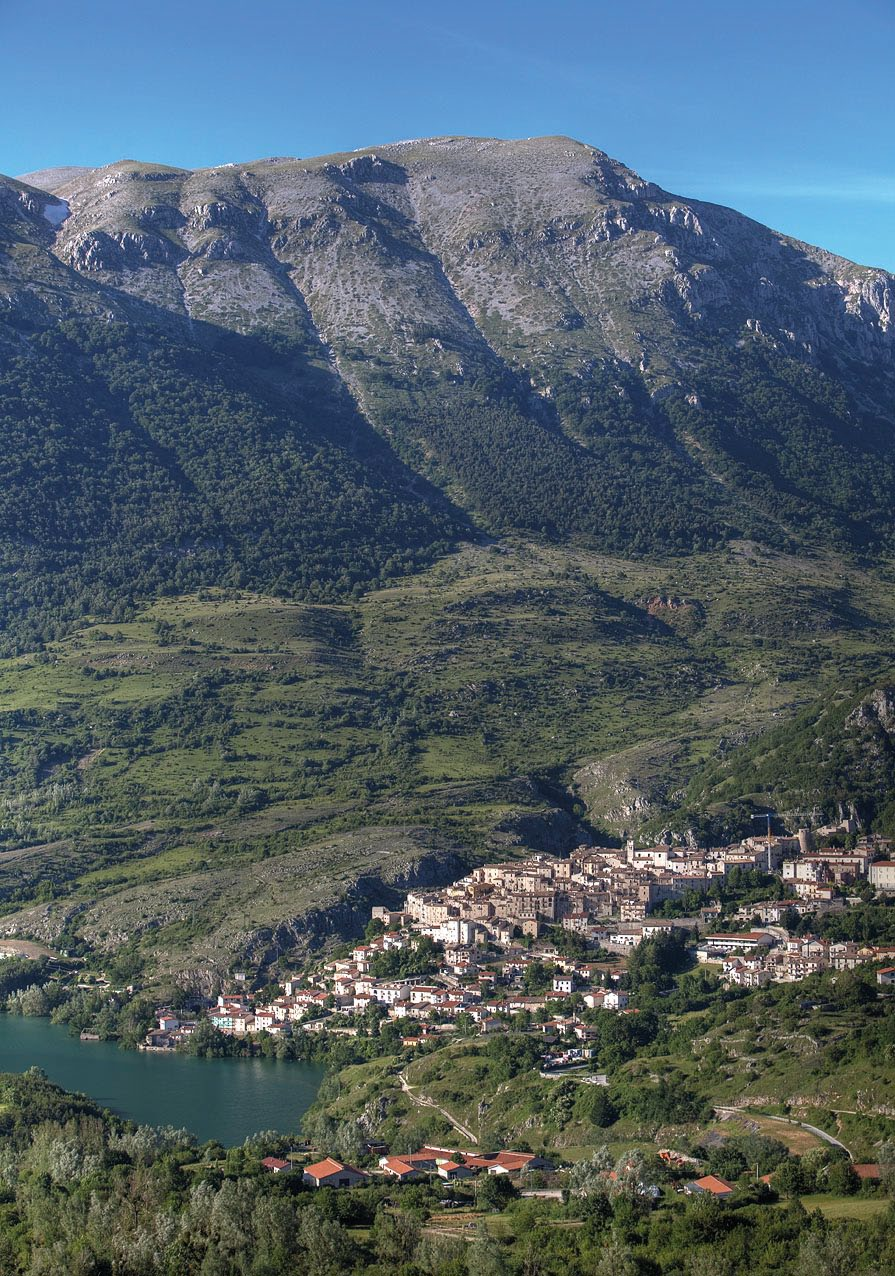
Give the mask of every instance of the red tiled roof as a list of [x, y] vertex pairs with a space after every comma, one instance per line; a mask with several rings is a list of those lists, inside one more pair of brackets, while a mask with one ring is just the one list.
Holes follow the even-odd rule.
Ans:
[[494, 1159], [494, 1163], [500, 1165], [509, 1170], [520, 1169], [524, 1168], [529, 1162], [535, 1159], [534, 1155], [530, 1153], [523, 1153], [507, 1151], [500, 1151]]
[[721, 1178], [711, 1174], [699, 1179], [694, 1182], [693, 1186], [710, 1193], [714, 1195], [727, 1195], [733, 1191], [733, 1186]]
[[304, 1173], [310, 1177], [319, 1178], [326, 1177], [332, 1174], [339, 1173], [351, 1168], [339, 1162], [332, 1158], [328, 1157], [321, 1161], [306, 1167]]
[[863, 1180], [871, 1180], [880, 1178], [880, 1168], [878, 1164], [872, 1163], [859, 1163], [852, 1166], [858, 1177]]
[[395, 1176], [400, 1177], [421, 1172], [420, 1167], [414, 1163], [414, 1158], [408, 1157], [388, 1156], [381, 1161], [382, 1168]]
[[468, 1166], [487, 1169], [493, 1167], [498, 1166], [509, 1172], [514, 1172], [525, 1168], [531, 1161], [536, 1159], [534, 1154], [508, 1151], [501, 1151], [497, 1153], [489, 1153], [478, 1155], [466, 1155], [466, 1162]]

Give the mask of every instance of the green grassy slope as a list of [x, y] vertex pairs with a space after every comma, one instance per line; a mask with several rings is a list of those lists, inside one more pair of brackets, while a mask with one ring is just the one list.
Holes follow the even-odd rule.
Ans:
[[[134, 940], [149, 954], [206, 954], [208, 935], [216, 936], [216, 953], [264, 944], [248, 936], [317, 904], [295, 872], [257, 915], [245, 907], [253, 866], [370, 829], [374, 850], [359, 853], [350, 838], [336, 854], [354, 867], [335, 874], [327, 898], [334, 902], [354, 873], [381, 868], [392, 836], [411, 862], [431, 848], [441, 853], [494, 854], [520, 841], [559, 850], [578, 840], [575, 815], [617, 832], [676, 809], [688, 777], [719, 751], [794, 712], [822, 687], [860, 674], [870, 680], [894, 661], [881, 569], [861, 569], [835, 558], [790, 559], [743, 544], [682, 562], [627, 561], [549, 546], [518, 544], [467, 548], [426, 571], [342, 605], [312, 605], [240, 592], [210, 591], [157, 602], [124, 621], [93, 623], [33, 654], [0, 662], [0, 776], [3, 804], [0, 899], [13, 924], [51, 938], [69, 916], [104, 947]], [[160, 928], [176, 921], [187, 930], [177, 938]], [[205, 911], [203, 877], [217, 904]]]
[[732, 1137], [751, 1130], [776, 1138], [801, 1155], [823, 1142], [806, 1124], [842, 1141], [857, 1161], [877, 1159], [879, 1141], [895, 1136], [895, 1120], [886, 1106], [891, 1075], [892, 1003], [841, 1005], [828, 1001], [820, 1008], [802, 1007], [801, 1000], [817, 989], [816, 982], [803, 988], [780, 987], [727, 1002], [718, 994], [706, 1011], [666, 1016], [658, 1002], [659, 1030], [653, 1041], [632, 1048], [615, 1043], [599, 1049], [590, 1067], [609, 1076], [608, 1090], [584, 1084], [575, 1075], [545, 1080], [530, 1063], [510, 1071], [491, 1040], [454, 1040], [416, 1055], [388, 1057], [345, 1067], [324, 1085], [316, 1108], [341, 1121], [360, 1120], [365, 1130], [406, 1151], [418, 1140], [450, 1140], [449, 1145], [469, 1146], [458, 1127], [467, 1129], [484, 1148], [528, 1143], [533, 1149], [558, 1152], [574, 1161], [603, 1142], [618, 1150], [628, 1145], [694, 1147], [711, 1131]]

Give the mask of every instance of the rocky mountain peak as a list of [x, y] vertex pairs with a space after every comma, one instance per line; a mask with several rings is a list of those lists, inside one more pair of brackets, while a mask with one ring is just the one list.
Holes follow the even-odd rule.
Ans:
[[[471, 471], [452, 402], [463, 398], [487, 415], [472, 431], [497, 446], [497, 420], [508, 430], [501, 454], [521, 446], [518, 463], [594, 475], [559, 518], [559, 526], [596, 532], [604, 489], [596, 474], [611, 473], [614, 537], [638, 517], [631, 469], [650, 469], [666, 505], [687, 494], [697, 537], [717, 537], [730, 522], [749, 535], [801, 535], [802, 499], [823, 519], [827, 475], [842, 519], [865, 528], [888, 520], [887, 480], [895, 384], [894, 278], [777, 233], [727, 208], [670, 194], [593, 146], [560, 136], [517, 140], [436, 136], [314, 158], [280, 158], [194, 170], [126, 159], [97, 169], [54, 169], [29, 183], [0, 178], [0, 232], [5, 238], [2, 304], [13, 324], [41, 327], [66, 316], [106, 316], [189, 343], [274, 342], [330, 375], [378, 433], [410, 463], [476, 510], [493, 503]], [[555, 513], [528, 514], [537, 527], [553, 527]], [[518, 508], [510, 485], [497, 503]], [[760, 486], [743, 499], [755, 473]]]

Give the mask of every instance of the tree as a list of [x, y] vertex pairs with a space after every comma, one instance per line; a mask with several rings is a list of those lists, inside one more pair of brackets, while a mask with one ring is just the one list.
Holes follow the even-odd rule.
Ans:
[[638, 994], [645, 988], [654, 986], [656, 990], [665, 990], [673, 986], [673, 976], [686, 968], [688, 960], [686, 935], [681, 929], [675, 929], [642, 941], [633, 951], [628, 962], [627, 978], [629, 987]]
[[335, 1220], [327, 1217], [316, 1204], [303, 1209], [299, 1225], [299, 1238], [302, 1248], [306, 1251], [308, 1268], [321, 1276], [339, 1276], [353, 1265], [356, 1257], [356, 1249], [343, 1226]]
[[881, 1182], [888, 1195], [895, 1195], [895, 1139], [887, 1139], [879, 1147], [878, 1159]]
[[745, 1156], [733, 1141], [726, 1141], [720, 1146], [711, 1150], [708, 1163], [709, 1172], [727, 1180], [735, 1180], [749, 1168]]
[[467, 1250], [466, 1242], [461, 1237], [424, 1235], [418, 1244], [415, 1263], [428, 1276], [444, 1276], [448, 1273], [459, 1275], [466, 1270]]
[[468, 1248], [466, 1259], [467, 1276], [505, 1276], [508, 1269], [507, 1261], [500, 1243], [490, 1234], [484, 1220], [479, 1220], [475, 1238]]
[[631, 1250], [621, 1238], [613, 1236], [604, 1246], [596, 1265], [593, 1270], [594, 1276], [638, 1276], [638, 1266]]
[[774, 1176], [774, 1186], [781, 1195], [791, 1198], [797, 1198], [808, 1190], [814, 1184], [809, 1184], [800, 1156], [791, 1156], [780, 1165]]
[[833, 1162], [828, 1168], [826, 1174], [826, 1187], [828, 1191], [837, 1195], [853, 1195], [860, 1189], [860, 1180], [850, 1161], [843, 1159]]
[[856, 971], [846, 971], [836, 977], [833, 995], [835, 1002], [842, 1007], [857, 1009], [876, 1001], [877, 997], [875, 989], [862, 972]]
[[375, 1216], [371, 1237], [378, 1261], [387, 1266], [398, 1266], [412, 1261], [420, 1236], [420, 1226], [418, 1220], [406, 1210], [393, 1210], [379, 1209]]
[[730, 1213], [727, 1207], [709, 1194], [701, 1194], [689, 1202], [684, 1219], [686, 1232], [692, 1240], [698, 1243], [715, 1244], [724, 1234], [730, 1221]]
[[817, 1276], [820, 1272], [825, 1276], [851, 1276], [855, 1269], [855, 1252], [848, 1236], [840, 1232], [827, 1231], [806, 1236], [801, 1240], [795, 1271], [796, 1276]]
[[605, 1145], [596, 1149], [588, 1159], [580, 1161], [574, 1164], [568, 1175], [570, 1189], [578, 1194], [587, 1195], [597, 1192], [607, 1193], [608, 1175], [613, 1165], [612, 1157]]
[[605, 1128], [612, 1125], [618, 1118], [618, 1112], [604, 1087], [594, 1085], [580, 1086], [580, 1091], [575, 1106], [576, 1114], [598, 1128]]
[[507, 1175], [497, 1175], [486, 1173], [481, 1175], [477, 1181], [476, 1198], [480, 1207], [487, 1209], [502, 1210], [510, 1200], [517, 1198], [519, 1193]]

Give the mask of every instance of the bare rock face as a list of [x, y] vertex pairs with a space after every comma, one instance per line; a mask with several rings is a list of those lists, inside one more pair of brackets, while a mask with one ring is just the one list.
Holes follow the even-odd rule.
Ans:
[[[156, 325], [177, 338], [225, 343], [234, 335], [299, 346], [325, 367], [374, 428], [415, 467], [478, 515], [487, 501], [472, 490], [466, 440], [457, 437], [456, 391], [487, 405], [490, 420], [525, 417], [529, 429], [516, 465], [550, 469], [544, 453], [553, 450], [558, 473], [601, 472], [609, 452], [616, 468], [584, 488], [575, 509], [588, 511], [644, 469], [665, 474], [654, 501], [705, 510], [703, 544], [730, 529], [751, 537], [779, 522], [798, 537], [804, 498], [824, 517], [823, 485], [803, 461], [821, 437], [837, 445], [828, 470], [856, 475], [836, 517], [860, 523], [864, 539], [895, 504], [879, 484], [868, 506], [863, 495], [880, 473], [867, 449], [886, 450], [895, 420], [894, 278], [786, 237], [726, 208], [670, 194], [593, 147], [562, 136], [519, 140], [449, 137], [414, 140], [315, 160], [282, 158], [194, 171], [127, 160], [96, 169], [58, 170], [37, 186], [0, 178], [0, 312], [31, 328], [81, 314]], [[763, 370], [763, 392], [741, 409], [732, 392], [750, 362], [784, 362], [792, 396], [778, 412], [781, 370]], [[779, 416], [799, 417], [785, 466], [779, 454]], [[606, 524], [573, 511], [563, 516], [576, 533]], [[622, 530], [639, 517], [635, 498], [610, 521]], [[609, 384], [627, 401], [619, 412], [600, 395]], [[802, 411], [804, 376], [811, 377], [811, 406]], [[552, 522], [549, 510], [527, 525], [540, 529]], [[530, 473], [512, 486], [533, 489], [538, 477]], [[751, 508], [766, 488], [770, 495], [759, 516]], [[744, 477], [744, 468], [762, 471], [758, 487]], [[786, 517], [771, 498], [775, 492], [789, 502]], [[618, 459], [635, 434], [628, 463]]]
[[80, 272], [91, 273], [107, 271], [134, 270], [150, 265], [173, 266], [187, 255], [184, 248], [177, 246], [160, 236], [145, 232], [125, 232], [115, 235], [99, 230], [89, 232], [78, 238], [69, 240], [66, 255], [67, 262]]
[[848, 726], [865, 727], [878, 724], [889, 736], [895, 734], [895, 687], [885, 687], [876, 689], [852, 711], [847, 720]]
[[[263, 264], [268, 275], [284, 271], [338, 354], [359, 342], [405, 366], [416, 362], [407, 331], [434, 330], [461, 344], [481, 340], [473, 316], [488, 317], [487, 343], [505, 360], [575, 367], [584, 356], [619, 357], [644, 366], [647, 380], [677, 375], [689, 356], [690, 327], [717, 327], [731, 340], [746, 331], [762, 334], [805, 359], [853, 357], [873, 360], [891, 371], [895, 362], [892, 278], [777, 234], [727, 209], [670, 195], [596, 149], [563, 137], [504, 142], [491, 139], [436, 138], [319, 160], [280, 160], [194, 172], [127, 161], [94, 170], [59, 170], [50, 185], [72, 212], [57, 232], [56, 252], [63, 262], [90, 277], [160, 265], [176, 272], [184, 259]], [[269, 313], [254, 319], [239, 294], [229, 310], [242, 331], [270, 321]], [[47, 199], [36, 188], [18, 188], [14, 194], [37, 216]], [[227, 292], [243, 293], [237, 272], [215, 278], [224, 310]], [[177, 292], [158, 279], [156, 301], [169, 307]], [[562, 336], [550, 349], [542, 344], [548, 333]]]

